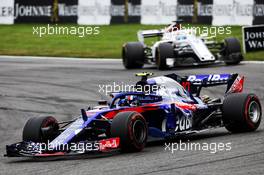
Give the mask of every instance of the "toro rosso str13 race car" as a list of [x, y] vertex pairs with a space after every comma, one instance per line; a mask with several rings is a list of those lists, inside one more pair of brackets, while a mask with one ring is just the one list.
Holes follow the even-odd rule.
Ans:
[[[144, 30], [138, 31], [138, 42], [129, 42], [124, 44], [122, 48], [122, 53], [123, 63], [126, 69], [138, 68], [142, 68], [144, 64], [152, 64], [156, 65], [158, 69], [162, 70], [167, 69], [178, 66], [195, 65], [200, 65], [224, 62], [227, 64], [238, 64], [243, 58], [241, 51], [240, 43], [237, 39], [232, 37], [224, 39], [224, 42], [216, 42], [213, 38], [215, 37], [210, 37], [206, 34], [202, 34], [198, 37], [195, 29], [183, 29], [181, 26], [181, 21], [174, 21], [173, 23], [164, 29], [158, 30]], [[147, 45], [144, 40], [146, 38], [152, 38], [154, 37], [159, 37], [158, 41], [154, 42], [154, 44], [150, 46]]]
[[[168, 139], [197, 133], [219, 127], [224, 127], [229, 131], [233, 133], [254, 131], [260, 126], [262, 112], [260, 102], [257, 96], [251, 93], [242, 93], [243, 87], [244, 77], [237, 74], [223, 74], [191, 75], [183, 77], [173, 74], [155, 77], [149, 77], [152, 73], [140, 73], [136, 76], [141, 76], [141, 80], [136, 83], [135, 87], [138, 88], [143, 86], [151, 88], [155, 86], [149, 93], [136, 91], [124, 92], [114, 92], [110, 94], [112, 98], [110, 102], [104, 101], [100, 101], [98, 106], [85, 110], [81, 108], [81, 115], [70, 121], [58, 122], [53, 116], [30, 118], [26, 123], [23, 130], [23, 141], [6, 146], [6, 156], [13, 157], [23, 156], [30, 157], [41, 157], [75, 155], [86, 154], [90, 152], [107, 152], [111, 151], [132, 152], [141, 151], [151, 138], [160, 139]], [[220, 85], [226, 85], [226, 91], [222, 98], [214, 98], [207, 96], [200, 96], [201, 89]]]

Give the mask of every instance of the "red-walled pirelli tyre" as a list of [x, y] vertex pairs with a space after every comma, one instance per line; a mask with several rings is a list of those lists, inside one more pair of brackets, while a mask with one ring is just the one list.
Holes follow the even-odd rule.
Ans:
[[121, 151], [126, 152], [137, 152], [142, 150], [145, 146], [147, 141], [148, 131], [147, 125], [145, 120], [143, 116], [140, 114], [136, 112], [132, 112], [128, 111], [130, 112], [121, 112], [117, 114], [114, 118], [112, 122], [111, 129], [111, 136], [114, 137], [119, 137], [120, 139], [120, 143]]
[[223, 121], [225, 126], [228, 131], [233, 132], [245, 132], [252, 131], [256, 130], [259, 126], [261, 121], [261, 114], [262, 116], [261, 106], [260, 102], [257, 96], [254, 94], [234, 93], [236, 94], [231, 94], [227, 96], [224, 100], [223, 105]]
[[34, 117], [29, 119], [25, 125], [23, 131], [23, 141], [43, 142], [45, 142], [54, 138], [55, 134], [58, 132], [59, 126], [57, 121], [54, 117], [50, 116], [46, 116], [44, 117]]
[[130, 42], [125, 44], [124, 44], [122, 48], [122, 56], [123, 64], [125, 67], [125, 68], [129, 69], [142, 68], [144, 64], [144, 47], [142, 43], [140, 42]]

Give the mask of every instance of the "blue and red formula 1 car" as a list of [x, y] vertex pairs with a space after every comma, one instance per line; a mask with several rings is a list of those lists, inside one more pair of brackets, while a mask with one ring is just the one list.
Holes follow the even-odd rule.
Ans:
[[[148, 78], [152, 73], [141, 73], [136, 76], [141, 76], [141, 80], [135, 85], [135, 89], [144, 91], [118, 92], [113, 92], [111, 102], [100, 101], [99, 106], [86, 110], [82, 109], [79, 117], [70, 121], [64, 122], [58, 122], [52, 116], [32, 118], [27, 121], [23, 131], [23, 140], [24, 141], [6, 146], [6, 156], [23, 156], [36, 157], [59, 156], [85, 154], [91, 152], [102, 152], [116, 150], [130, 152], [141, 151], [145, 146], [149, 138], [159, 138], [166, 139], [177, 136], [196, 133], [218, 127], [224, 127], [231, 132], [241, 132], [254, 131], [259, 127], [262, 113], [260, 101], [256, 95], [242, 93], [243, 87], [244, 77], [237, 74], [223, 74], [193, 75], [182, 77], [175, 74]], [[200, 92], [203, 87], [217, 86], [218, 85], [226, 85], [227, 87], [225, 94], [222, 98], [211, 98], [207, 96], [200, 97]]]

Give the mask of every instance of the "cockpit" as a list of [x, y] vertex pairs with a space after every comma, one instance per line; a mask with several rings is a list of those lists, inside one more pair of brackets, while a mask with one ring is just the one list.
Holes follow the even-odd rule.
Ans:
[[162, 98], [168, 100], [177, 101], [191, 102], [193, 101], [189, 92], [184, 89], [181, 84], [174, 80], [168, 77], [162, 76], [158, 77], [148, 79], [148, 81], [154, 83], [159, 87], [155, 94], [164, 97]]
[[162, 97], [154, 95], [141, 93], [136, 93], [130, 92], [132, 93], [128, 93], [120, 94], [113, 98], [113, 100], [110, 106], [110, 108], [128, 107], [134, 107], [141, 106], [145, 104], [158, 102], [162, 101]]

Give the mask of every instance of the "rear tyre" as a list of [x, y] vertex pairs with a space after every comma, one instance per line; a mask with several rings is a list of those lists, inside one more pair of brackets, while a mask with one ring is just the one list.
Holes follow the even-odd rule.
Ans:
[[136, 112], [119, 112], [115, 117], [112, 122], [111, 129], [111, 136], [114, 137], [119, 137], [120, 141], [121, 151], [126, 152], [136, 152], [140, 151], [145, 147], [147, 139], [148, 134], [148, 130], [146, 122], [143, 116], [140, 114]]
[[170, 43], [161, 43], [158, 47], [156, 51], [156, 60], [157, 68], [160, 70], [164, 70], [169, 69], [169, 68], [166, 63], [166, 58], [173, 58], [175, 57], [173, 47]]
[[23, 141], [46, 142], [54, 138], [58, 132], [59, 126], [57, 121], [54, 117], [48, 116], [46, 117], [38, 117], [30, 118], [25, 125], [23, 131], [23, 137], [22, 135]]
[[228, 65], [233, 65], [238, 64], [243, 60], [243, 56], [241, 52], [241, 46], [239, 40], [235, 38], [231, 37], [232, 38], [226, 38], [224, 41], [225, 46], [223, 54], [224, 58], [224, 62]]
[[261, 119], [262, 112], [261, 109], [261, 105], [259, 100], [256, 95], [252, 94], [246, 94], [234, 93], [236, 94], [231, 94], [227, 96], [224, 100], [223, 105], [223, 121], [225, 126], [228, 131], [236, 133], [239, 132], [247, 132], [256, 130], [259, 127]]
[[138, 42], [130, 42], [125, 44], [124, 43], [122, 50], [122, 56], [123, 64], [127, 69], [142, 68], [144, 64], [144, 47], [142, 43]]

